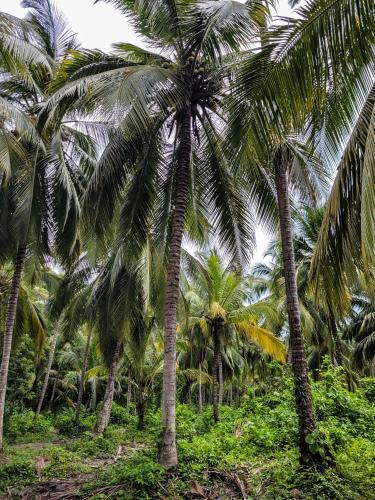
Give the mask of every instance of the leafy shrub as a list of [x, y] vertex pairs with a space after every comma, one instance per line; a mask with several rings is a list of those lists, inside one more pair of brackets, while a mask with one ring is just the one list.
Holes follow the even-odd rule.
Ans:
[[73, 411], [69, 410], [63, 410], [56, 414], [54, 419], [54, 423], [55, 427], [59, 432], [61, 434], [70, 436], [77, 434], [78, 431], [75, 419], [75, 415]]
[[20, 460], [15, 460], [10, 463], [2, 464], [0, 466], [0, 494], [6, 494], [9, 486], [13, 485], [16, 477], [18, 487], [35, 479], [35, 468], [32, 462], [29, 461], [27, 462]]
[[112, 409], [111, 413], [110, 422], [111, 424], [124, 426], [131, 425], [135, 425], [136, 423], [136, 417], [132, 414], [127, 411], [127, 409], [120, 405], [114, 402], [112, 405]]
[[72, 452], [61, 447], [51, 447], [46, 450], [46, 453], [51, 461], [44, 470], [43, 475], [48, 478], [55, 477], [62, 477], [60, 478], [69, 477], [84, 472], [89, 472], [90, 468], [84, 465], [79, 454]]
[[80, 434], [85, 431], [90, 431], [93, 429], [96, 419], [96, 414], [87, 414], [83, 413], [80, 419], [79, 424], [77, 424], [76, 419], [76, 413], [72, 410], [63, 410], [56, 414], [54, 420], [54, 424], [59, 433], [68, 436], [76, 436]]
[[97, 413], [89, 413], [81, 412], [81, 414], [79, 424], [80, 428], [87, 431], [91, 431], [93, 429], [96, 422], [97, 417]]
[[[125, 460], [112, 467], [103, 474], [103, 478], [107, 484], [117, 485], [118, 484], [125, 484], [139, 493], [146, 494], [159, 488], [166, 478], [166, 471], [157, 461], [156, 454], [152, 451], [142, 451], [133, 454]], [[147, 498], [147, 496], [140, 497], [139, 495], [132, 498]]]
[[366, 397], [369, 402], [374, 403], [375, 403], [375, 378], [363, 378], [365, 379], [361, 379], [360, 386], [362, 388], [364, 396]]
[[363, 495], [363, 498], [370, 498], [375, 478], [375, 443], [362, 438], [358, 438], [356, 439], [352, 439], [344, 449], [337, 456], [337, 461], [338, 467], [342, 474], [349, 480], [355, 484], [359, 485], [360, 490]]
[[68, 449], [73, 452], [77, 453], [81, 456], [86, 457], [100, 457], [112, 455], [116, 450], [118, 443], [116, 439], [107, 436], [96, 436], [89, 432], [85, 432], [81, 438], [73, 441], [72, 443], [68, 444]]
[[9, 440], [14, 441], [32, 442], [38, 440], [44, 440], [49, 437], [53, 430], [53, 425], [49, 418], [43, 415], [39, 415], [36, 419], [35, 414], [32, 410], [23, 410], [19, 412], [13, 412], [7, 416], [5, 424], [5, 435]]

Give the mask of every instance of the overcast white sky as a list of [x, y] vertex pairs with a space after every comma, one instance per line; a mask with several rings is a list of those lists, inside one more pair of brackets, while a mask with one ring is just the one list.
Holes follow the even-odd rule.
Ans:
[[[123, 15], [111, 5], [101, 2], [94, 5], [94, 0], [55, 0], [55, 4], [64, 12], [69, 22], [72, 29], [78, 34], [78, 38], [83, 46], [87, 48], [98, 48], [104, 50], [108, 50], [113, 42], [122, 42], [139, 43], [139, 40], [130, 27]], [[6, 12], [23, 18], [26, 10], [20, 7], [21, 0], [0, 0], [0, 11]], [[278, 15], [288, 15], [291, 11], [287, 4], [287, 0], [279, 0], [279, 4]]]
[[[106, 51], [110, 49], [112, 43], [119, 42], [124, 42], [140, 44], [140, 40], [132, 30], [124, 16], [112, 6], [105, 3], [100, 2], [94, 5], [94, 0], [55, 0], [55, 3], [65, 14], [73, 31], [78, 35], [78, 39], [85, 48], [96, 48]], [[25, 9], [21, 8], [21, 0], [0, 0], [0, 10], [22, 18], [25, 14]], [[262, 261], [264, 252], [269, 242], [269, 237], [259, 228], [257, 231], [257, 249], [252, 262]], [[288, 6], [288, 0], [279, 0], [279, 6], [277, 10], [278, 15], [282, 16], [286, 16], [290, 14], [291, 10]]]

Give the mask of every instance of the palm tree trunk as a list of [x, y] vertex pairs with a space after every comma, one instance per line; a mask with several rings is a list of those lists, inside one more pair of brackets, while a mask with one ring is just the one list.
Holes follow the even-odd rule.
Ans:
[[145, 404], [143, 390], [142, 386], [139, 391], [138, 399], [136, 407], [137, 411], [138, 419], [138, 427], [139, 431], [144, 429], [144, 424]]
[[[238, 384], [236, 392], [236, 396], [237, 406], [239, 407], [241, 403], [241, 399], [240, 384], [239, 386]], [[239, 382], [237, 383], [239, 384]]]
[[38, 404], [36, 411], [36, 418], [40, 414], [46, 393], [48, 386], [50, 375], [51, 370], [54, 359], [57, 342], [60, 328], [59, 327], [59, 321], [55, 327], [53, 336], [51, 342], [50, 350], [48, 360], [47, 369], [46, 371], [42, 389]]
[[92, 333], [91, 327], [87, 336], [84, 354], [82, 367], [80, 380], [79, 391], [77, 400], [76, 413], [76, 421], [78, 424], [79, 420], [82, 401], [84, 389], [84, 380], [85, 374], [87, 370], [90, 350], [90, 346]]
[[57, 371], [53, 385], [52, 391], [48, 407], [48, 410], [51, 411], [55, 396], [56, 389], [57, 385], [58, 378], [59, 376], [59, 372]]
[[215, 325], [213, 325], [213, 343], [214, 347], [213, 364], [213, 411], [214, 421], [217, 422], [219, 421], [219, 371], [220, 349], [220, 341], [219, 332]]
[[203, 406], [202, 397], [202, 384], [201, 367], [201, 363], [199, 363], [199, 403], [199, 413], [202, 413]]
[[255, 368], [253, 364], [252, 369], [252, 375], [253, 391], [253, 398], [256, 399], [256, 389], [255, 372]]
[[97, 402], [97, 390], [96, 383], [94, 380], [91, 385], [91, 391], [90, 400], [89, 409], [91, 412], [95, 411], [96, 406]]
[[313, 404], [304, 351], [304, 343], [301, 331], [299, 302], [298, 297], [295, 265], [291, 211], [288, 184], [288, 176], [281, 152], [275, 159], [276, 184], [280, 222], [280, 229], [281, 235], [286, 293], [290, 335], [290, 345], [295, 388], [295, 394], [299, 425], [299, 437], [300, 461], [302, 465], [310, 465], [316, 463], [316, 458], [311, 451], [305, 437], [315, 430], [316, 426], [313, 411]]
[[189, 381], [187, 389], [187, 394], [188, 404], [191, 408], [192, 402], [192, 395], [191, 384]]
[[188, 199], [192, 141], [191, 134], [191, 110], [189, 105], [181, 114], [179, 135], [178, 158], [174, 201], [175, 205], [172, 218], [168, 264], [164, 319], [164, 355], [163, 378], [162, 411], [163, 434], [160, 452], [160, 464], [167, 468], [175, 467], [178, 462], [176, 444], [175, 417], [176, 391], [176, 331], [177, 321], [176, 316], [179, 291], [180, 270], [181, 250], [185, 216]]
[[128, 377], [127, 394], [127, 411], [130, 412], [131, 397], [132, 395], [131, 386], [130, 371]]
[[104, 432], [109, 423], [114, 395], [116, 371], [120, 355], [121, 347], [121, 342], [119, 339], [116, 344], [114, 349], [113, 354], [108, 373], [107, 383], [102, 408], [98, 415], [96, 423], [93, 432], [100, 435]]
[[13, 338], [13, 334], [18, 300], [22, 274], [24, 264], [26, 256], [26, 244], [20, 244], [18, 249], [14, 264], [14, 270], [9, 297], [8, 299], [5, 323], [5, 329], [3, 341], [3, 346], [2, 359], [0, 369], [0, 450], [3, 450], [3, 428], [5, 405], [9, 366]]
[[219, 357], [218, 373], [219, 379], [219, 408], [222, 404], [223, 400], [224, 387], [223, 374], [222, 357], [220, 352]]

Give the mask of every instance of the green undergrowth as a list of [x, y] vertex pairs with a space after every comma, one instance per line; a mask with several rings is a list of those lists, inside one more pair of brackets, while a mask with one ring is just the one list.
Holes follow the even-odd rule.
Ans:
[[[113, 456], [120, 444], [141, 443], [148, 444], [125, 453], [124, 457], [106, 467], [100, 467], [94, 478], [83, 487], [82, 493], [95, 499], [111, 498], [112, 486], [114, 499], [188, 498], [188, 492], [198, 484], [206, 493], [221, 494], [223, 498], [230, 498], [228, 474], [236, 474], [246, 487], [249, 498], [280, 499], [295, 497], [307, 499], [375, 499], [373, 484], [375, 477], [375, 430], [374, 381], [367, 378], [355, 393], [348, 392], [338, 370], [326, 370], [320, 381], [313, 384], [313, 395], [320, 433], [310, 438], [311, 446], [319, 447], [321, 442], [330, 449], [336, 465], [328, 464], [325, 470], [302, 471], [298, 465], [297, 434], [297, 420], [294, 408], [292, 385], [289, 376], [285, 375], [269, 394], [253, 396], [251, 390], [243, 399], [240, 407], [221, 407], [221, 421], [215, 425], [212, 420], [212, 409], [207, 406], [201, 414], [186, 405], [177, 405], [177, 429], [179, 465], [170, 475], [157, 463], [160, 429], [160, 412], [153, 409], [147, 412], [144, 432], [137, 430], [136, 416], [115, 404], [110, 426], [103, 437], [94, 437], [90, 432], [96, 415], [84, 414], [78, 431], [74, 428], [74, 413], [68, 412], [44, 416], [56, 435], [66, 440], [62, 443], [50, 445], [44, 449], [7, 447], [8, 462], [0, 466], [0, 482], [3, 494], [7, 487], [26, 484], [35, 480], [35, 458], [43, 454], [49, 461], [43, 472], [44, 478], [67, 477], [87, 470], [90, 460], [100, 457]], [[230, 484], [231, 492], [236, 491], [236, 485]], [[13, 429], [11, 436], [17, 442], [17, 437]], [[117, 485], [124, 485], [118, 492]]]

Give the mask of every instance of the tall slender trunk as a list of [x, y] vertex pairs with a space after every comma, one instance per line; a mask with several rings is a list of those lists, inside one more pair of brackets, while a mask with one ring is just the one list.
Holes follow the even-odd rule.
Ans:
[[253, 391], [253, 397], [255, 400], [256, 396], [256, 387], [255, 372], [255, 368], [253, 364], [252, 369], [252, 375]]
[[121, 347], [121, 342], [122, 341], [118, 340], [115, 346], [112, 357], [108, 373], [107, 383], [102, 408], [98, 415], [96, 423], [93, 432], [96, 434], [102, 434], [105, 430], [109, 423], [114, 395], [115, 381], [116, 371], [120, 355]]
[[97, 391], [96, 384], [95, 382], [91, 384], [91, 392], [90, 399], [89, 410], [93, 412], [95, 410], [97, 402]]
[[199, 399], [198, 401], [199, 413], [202, 413], [203, 406], [202, 395], [202, 376], [201, 363], [199, 363]]
[[47, 367], [44, 380], [43, 385], [38, 404], [36, 411], [36, 417], [40, 414], [44, 400], [47, 390], [52, 366], [54, 359], [60, 328], [59, 327], [60, 323], [58, 322], [55, 326], [55, 328], [51, 342], [49, 354]]
[[191, 109], [189, 105], [181, 114], [179, 134], [178, 160], [174, 199], [175, 205], [172, 217], [170, 244], [168, 263], [164, 319], [164, 357], [163, 378], [162, 411], [163, 434], [160, 452], [160, 464], [167, 468], [174, 468], [178, 462], [176, 444], [175, 417], [176, 391], [176, 330], [177, 322], [176, 315], [179, 290], [181, 250], [185, 216], [188, 200], [190, 168], [192, 143], [191, 132]]
[[0, 368], [0, 450], [3, 450], [3, 428], [5, 405], [9, 366], [13, 338], [13, 334], [18, 300], [21, 280], [23, 268], [26, 256], [26, 244], [20, 244], [18, 249], [14, 264], [14, 270], [9, 297], [8, 299], [5, 323], [5, 329], [3, 341], [3, 347], [2, 358]]
[[219, 408], [222, 404], [223, 400], [224, 389], [223, 372], [222, 357], [220, 352], [219, 354], [218, 374], [219, 380]]
[[144, 429], [144, 423], [145, 405], [143, 389], [143, 387], [140, 387], [139, 392], [136, 408], [138, 417], [138, 429], [140, 430]]
[[228, 393], [228, 402], [229, 406], [232, 406], [233, 391], [232, 387], [232, 383], [230, 383]]
[[191, 384], [189, 381], [187, 389], [187, 396], [188, 404], [191, 408], [192, 402], [192, 395]]
[[296, 404], [299, 423], [299, 437], [300, 461], [302, 465], [310, 465], [316, 462], [316, 458], [311, 451], [305, 437], [315, 430], [316, 426], [313, 411], [312, 397], [304, 351], [304, 343], [301, 331], [300, 320], [300, 313], [296, 278], [291, 211], [286, 167], [282, 151], [275, 157], [275, 166], [276, 184], [280, 222], [285, 282], [290, 335], [290, 345], [294, 378]]
[[84, 354], [82, 368], [81, 372], [79, 389], [76, 408], [76, 421], [78, 424], [79, 420], [82, 401], [84, 389], [84, 382], [85, 374], [87, 370], [90, 350], [90, 346], [92, 334], [92, 329], [90, 328], [87, 336]]
[[58, 379], [59, 375], [59, 371], [57, 371], [56, 374], [55, 379], [54, 381], [51, 395], [48, 407], [48, 410], [51, 411], [55, 396], [55, 395], [57, 384]]
[[130, 370], [128, 376], [127, 393], [127, 411], [130, 412], [130, 407], [132, 394], [131, 387]]
[[219, 331], [217, 327], [213, 324], [213, 332], [212, 330], [213, 338], [214, 353], [213, 358], [213, 411], [214, 421], [217, 422], [219, 421], [219, 372], [220, 350], [220, 340]]

